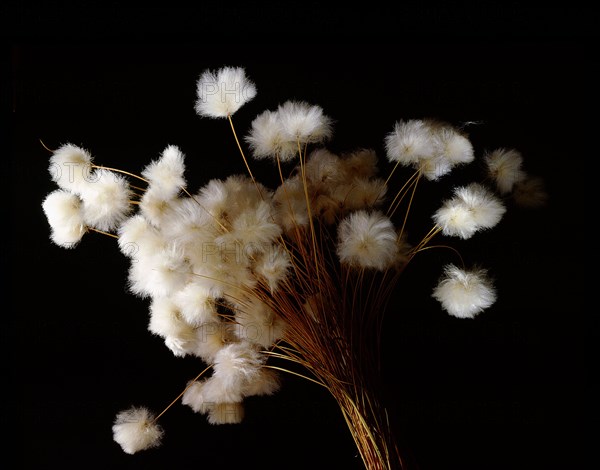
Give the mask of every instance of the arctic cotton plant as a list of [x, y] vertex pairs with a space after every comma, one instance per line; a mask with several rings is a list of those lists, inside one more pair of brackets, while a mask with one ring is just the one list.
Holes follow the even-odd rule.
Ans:
[[[178, 399], [213, 424], [235, 424], [244, 418], [244, 400], [250, 396], [270, 396], [281, 387], [281, 373], [294, 373], [326, 388], [335, 399], [367, 469], [403, 468], [403, 462], [389, 425], [388, 413], [374, 390], [385, 307], [406, 266], [438, 236], [470, 238], [499, 224], [506, 210], [507, 198], [515, 191], [515, 200], [535, 207], [546, 199], [541, 182], [525, 174], [519, 152], [500, 148], [485, 155], [486, 180], [457, 187], [431, 216], [431, 227], [410, 227], [410, 215], [419, 180], [438, 181], [455, 169], [474, 161], [476, 152], [464, 131], [436, 120], [399, 120], [384, 140], [388, 163], [394, 166], [385, 179], [378, 177], [378, 158], [374, 150], [361, 149], [345, 154], [334, 154], [324, 145], [333, 135], [332, 121], [319, 106], [301, 101], [286, 101], [275, 110], [264, 111], [251, 122], [244, 140], [253, 158], [272, 160], [277, 184], [273, 188], [256, 180], [232, 119], [233, 114], [256, 96], [256, 88], [240, 67], [228, 67], [203, 73], [198, 80], [196, 110], [201, 117], [228, 119], [248, 174], [210, 180], [197, 190], [188, 190], [184, 153], [176, 146], [170, 145], [137, 174], [95, 164], [90, 152], [72, 144], [62, 145], [50, 157], [50, 175], [58, 187], [42, 203], [51, 230], [50, 239], [59, 246], [72, 249], [91, 231], [114, 237], [121, 252], [131, 260], [128, 276], [128, 290], [149, 302], [148, 331], [164, 340], [165, 346], [176, 356], [196, 357], [203, 369], [162, 413], [156, 415], [142, 406], [119, 412], [113, 424], [114, 440], [129, 454], [160, 445], [163, 431], [157, 420]], [[473, 319], [496, 301], [497, 294], [485, 268], [464, 266], [461, 257], [459, 265], [448, 263], [432, 295], [452, 317]], [[273, 364], [274, 360], [304, 367], [305, 374]], [[408, 167], [408, 177], [398, 185], [399, 167]], [[412, 233], [426, 233], [412, 240]]]

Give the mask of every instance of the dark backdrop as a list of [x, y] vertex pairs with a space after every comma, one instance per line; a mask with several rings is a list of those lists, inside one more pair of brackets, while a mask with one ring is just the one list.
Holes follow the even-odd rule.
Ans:
[[[116, 2], [72, 9], [60, 5], [6, 8], [4, 90], [8, 162], [2, 180], [10, 204], [4, 204], [6, 319], [3, 329], [5, 413], [10, 419], [8, 451], [15, 451], [20, 468], [171, 468], [179, 465], [202, 468], [360, 468], [360, 460], [334, 402], [319, 388], [294, 377], [285, 377], [281, 391], [272, 397], [247, 400], [245, 421], [241, 425], [216, 427], [178, 403], [160, 421], [167, 432], [162, 447], [129, 457], [112, 441], [111, 426], [115, 413], [136, 403], [160, 412], [203, 367], [193, 358], [174, 358], [162, 342], [147, 331], [147, 304], [126, 291], [127, 263], [112, 239], [89, 234], [74, 251], [52, 245], [40, 202], [54, 187], [47, 173], [48, 154], [39, 141], [54, 149], [67, 141], [88, 148], [99, 163], [138, 172], [168, 144], [178, 145], [185, 154], [190, 189], [244, 169], [226, 121], [201, 119], [194, 113], [195, 82], [202, 70], [228, 65], [242, 65], [258, 88], [258, 96], [234, 116], [242, 135], [255, 115], [290, 98], [318, 104], [335, 120], [334, 150], [372, 147], [383, 157], [383, 139], [398, 119], [432, 117], [467, 126], [478, 156], [497, 147], [517, 148], [525, 157], [525, 170], [544, 179], [550, 198], [547, 207], [533, 212], [511, 208], [497, 229], [477, 236], [468, 243], [455, 243], [467, 260], [484, 264], [497, 280], [499, 300], [475, 321], [461, 321], [445, 315], [430, 295], [443, 263], [453, 260], [447, 251], [424, 254], [409, 267], [395, 292], [386, 320], [383, 348], [385, 395], [401, 446], [415, 469], [521, 469], [582, 468], [583, 417], [597, 422], [594, 404], [584, 402], [584, 342], [596, 340], [595, 320], [583, 309], [584, 287], [583, 261], [595, 250], [589, 223], [584, 224], [584, 158], [591, 156], [583, 129], [592, 61], [585, 11], [570, 8], [534, 10], [512, 3], [468, 10], [410, 4], [398, 9], [335, 10], [312, 3], [283, 3], [276, 7], [130, 9]], [[425, 211], [433, 211], [450, 186], [423, 183], [417, 196]], [[269, 164], [254, 163], [256, 176], [269, 182], [275, 171]], [[430, 215], [415, 211], [416, 233]], [[481, 159], [465, 175], [479, 175]]]

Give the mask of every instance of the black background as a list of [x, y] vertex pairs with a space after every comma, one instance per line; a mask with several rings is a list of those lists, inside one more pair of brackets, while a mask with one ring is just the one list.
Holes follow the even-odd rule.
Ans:
[[[584, 263], [595, 250], [591, 227], [583, 218], [585, 202], [584, 180], [594, 132], [586, 129], [585, 111], [595, 100], [592, 83], [591, 15], [574, 7], [528, 9], [513, 1], [463, 9], [413, 4], [338, 10], [309, 2], [288, 2], [269, 7], [253, 6], [131, 8], [117, 2], [91, 3], [75, 8], [51, 1], [40, 8], [21, 4], [4, 9], [3, 92], [8, 164], [2, 176], [9, 204], [3, 204], [3, 260], [8, 268], [5, 280], [4, 371], [4, 414], [9, 420], [7, 449], [18, 458], [17, 468], [212, 468], [362, 468], [335, 402], [321, 389], [294, 377], [285, 377], [282, 390], [272, 397], [247, 400], [245, 422], [234, 426], [213, 426], [178, 402], [160, 421], [167, 432], [162, 447], [128, 456], [112, 441], [111, 426], [115, 413], [132, 405], [145, 405], [157, 412], [163, 409], [204, 366], [195, 359], [174, 357], [147, 329], [147, 302], [126, 292], [127, 263], [112, 239], [89, 234], [74, 251], [52, 245], [40, 202], [54, 188], [47, 171], [48, 154], [39, 141], [52, 148], [68, 142], [88, 148], [98, 163], [138, 173], [169, 144], [178, 145], [186, 155], [188, 186], [195, 190], [211, 179], [245, 171], [226, 121], [202, 119], [194, 113], [195, 82], [203, 69], [242, 65], [257, 86], [259, 95], [233, 117], [241, 136], [255, 115], [290, 98], [319, 104], [336, 122], [332, 149], [342, 151], [369, 146], [383, 158], [383, 139], [398, 119], [434, 117], [459, 125], [465, 123], [478, 156], [497, 147], [517, 148], [524, 155], [526, 172], [543, 177], [550, 197], [548, 207], [530, 212], [512, 207], [497, 228], [464, 243], [449, 239], [468, 261], [483, 264], [496, 279], [499, 301], [474, 321], [461, 321], [445, 315], [430, 295], [443, 263], [456, 260], [448, 250], [431, 251], [415, 259], [396, 288], [386, 320], [383, 350], [386, 403], [412, 469], [522, 469], [583, 468], [585, 418], [597, 424], [597, 409], [584, 393], [596, 391], [595, 368], [584, 362], [584, 349], [596, 341], [596, 320], [584, 306]], [[410, 236], [425, 233], [430, 215], [454, 183], [481, 177], [481, 160], [446, 180], [420, 185]], [[257, 177], [273, 182], [274, 168], [265, 163], [253, 163]], [[382, 158], [382, 174], [390, 170]]]

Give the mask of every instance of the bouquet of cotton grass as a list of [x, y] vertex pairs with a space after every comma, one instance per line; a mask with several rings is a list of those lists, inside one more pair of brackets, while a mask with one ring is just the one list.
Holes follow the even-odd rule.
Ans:
[[[184, 155], [177, 146], [169, 146], [138, 174], [97, 164], [86, 149], [67, 143], [51, 153], [49, 171], [59, 188], [47, 195], [42, 205], [51, 229], [51, 241], [64, 248], [74, 248], [86, 234], [96, 232], [115, 238], [122, 253], [130, 258], [129, 291], [149, 301], [149, 331], [161, 337], [174, 356], [197, 356], [201, 372], [182, 387], [183, 391], [160, 415], [140, 406], [118, 412], [113, 427], [114, 439], [129, 455], [159, 445], [164, 432], [158, 418], [179, 399], [214, 424], [237, 423], [243, 419], [245, 397], [274, 394], [280, 386], [280, 373], [290, 372], [326, 388], [337, 402], [367, 469], [401, 468], [403, 464], [384, 408], [373, 385], [377, 379], [379, 343], [385, 307], [404, 268], [438, 236], [469, 238], [501, 221], [509, 195], [522, 205], [537, 206], [545, 201], [541, 182], [523, 172], [521, 155], [513, 149], [498, 149], [483, 156], [487, 174], [485, 180], [456, 188], [432, 215], [430, 227], [411, 229], [411, 233], [424, 233], [416, 240], [408, 236], [410, 208], [421, 180], [435, 181], [475, 159], [474, 149], [464, 132], [448, 123], [431, 120], [399, 120], [385, 139], [386, 157], [393, 165], [385, 178], [379, 177], [376, 152], [363, 148], [342, 156], [330, 152], [324, 144], [332, 137], [332, 121], [319, 106], [300, 101], [288, 101], [255, 117], [243, 141], [239, 140], [231, 116], [256, 95], [256, 88], [241, 68], [225, 67], [217, 71], [205, 71], [198, 80], [196, 110], [200, 116], [227, 119], [248, 173], [210, 181], [194, 192], [187, 188]], [[460, 318], [473, 318], [496, 301], [496, 291], [484, 268], [465, 265], [459, 255], [456, 263], [441, 267], [441, 279], [431, 292], [448, 314]], [[254, 178], [247, 152], [257, 159], [271, 159], [278, 184], [272, 189]], [[400, 180], [399, 166], [410, 168], [408, 177]], [[290, 368], [278, 366], [283, 361], [290, 361]]]

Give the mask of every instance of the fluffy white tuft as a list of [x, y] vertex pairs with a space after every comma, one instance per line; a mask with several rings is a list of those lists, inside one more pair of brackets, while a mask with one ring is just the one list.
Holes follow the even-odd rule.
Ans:
[[506, 194], [512, 191], [514, 184], [524, 179], [526, 176], [521, 167], [523, 159], [521, 153], [513, 149], [508, 149], [500, 148], [488, 153], [484, 158], [490, 176], [495, 182], [497, 187], [501, 194]]
[[84, 149], [69, 143], [62, 146], [54, 152], [50, 159], [49, 170], [52, 180], [61, 188], [79, 194], [82, 185], [85, 185], [89, 176], [91, 171], [93, 158], [88, 151]]
[[117, 231], [118, 237], [118, 244], [121, 252], [135, 262], [141, 259], [150, 257], [166, 247], [166, 243], [160, 232], [152, 225], [140, 214], [136, 214], [125, 220], [119, 227]]
[[148, 327], [149, 331], [164, 338], [166, 346], [177, 356], [184, 356], [194, 350], [196, 345], [196, 333], [194, 327], [183, 320], [180, 311], [175, 303], [169, 297], [157, 297], [152, 300], [150, 308], [150, 319]]
[[147, 409], [143, 407], [134, 407], [118, 413], [112, 428], [114, 439], [127, 454], [134, 454], [139, 451], [159, 446], [164, 433], [161, 427], [154, 422], [154, 415]]
[[457, 236], [464, 239], [470, 238], [479, 228], [473, 213], [463, 202], [456, 198], [452, 198], [444, 202], [441, 208], [436, 211], [433, 217], [434, 222], [442, 229], [442, 233], [447, 236]]
[[81, 184], [80, 194], [83, 204], [83, 209], [84, 219], [87, 225], [103, 231], [111, 231], [115, 229], [125, 220], [132, 209], [132, 205], [130, 204], [131, 194], [128, 181], [124, 177], [106, 169], [96, 169], [89, 177], [85, 184]]
[[226, 118], [232, 115], [242, 106], [251, 100], [256, 96], [256, 87], [246, 76], [244, 68], [239, 67], [223, 67], [215, 72], [208, 70], [202, 73], [197, 83], [197, 100], [195, 106], [196, 112], [201, 116], [216, 118]]
[[185, 167], [184, 160], [184, 156], [177, 146], [170, 145], [166, 147], [158, 160], [152, 162], [142, 171], [142, 175], [148, 182], [150, 187], [152, 187], [162, 199], [168, 200], [177, 195], [182, 188], [184, 188], [186, 183], [184, 177]]
[[277, 288], [286, 278], [292, 265], [290, 257], [286, 249], [279, 245], [273, 244], [270, 248], [261, 255], [256, 262], [253, 268], [255, 273], [261, 277], [269, 288], [273, 293]]
[[216, 321], [203, 324], [196, 328], [196, 340], [195, 344], [196, 348], [192, 353], [209, 363], [213, 363], [216, 355], [227, 343], [234, 339], [230, 324], [223, 321]]
[[276, 370], [271, 369], [264, 367], [262, 367], [254, 378], [247, 385], [244, 390], [244, 396], [272, 395], [280, 389], [281, 383], [280, 378]]
[[330, 118], [323, 114], [322, 108], [316, 105], [311, 105], [305, 102], [299, 101], [287, 101], [278, 107], [278, 118], [281, 123], [283, 136], [285, 140], [290, 141], [296, 144], [301, 144], [322, 142], [332, 136], [332, 123]]
[[210, 295], [210, 291], [204, 286], [194, 283], [189, 283], [181, 290], [173, 294], [173, 299], [175, 304], [179, 309], [182, 318], [191, 325], [198, 326], [204, 323], [218, 321], [217, 311], [215, 302], [215, 298]]
[[495, 290], [491, 282], [487, 277], [486, 271], [481, 269], [476, 269], [469, 271], [461, 269], [449, 263], [444, 270], [444, 275], [435, 289], [432, 296], [441, 303], [443, 308], [451, 315], [458, 318], [473, 318], [482, 311], [492, 305], [496, 299], [496, 295]]
[[482, 185], [477, 183], [472, 183], [465, 187], [459, 187], [454, 190], [456, 197], [469, 209], [476, 224], [481, 228], [490, 228], [496, 225], [501, 219], [506, 210], [500, 199]]
[[185, 257], [185, 252], [176, 244], [169, 244], [163, 249], [151, 255], [136, 259], [131, 263], [129, 273], [129, 283], [130, 290], [134, 293], [144, 297], [149, 295], [155, 297], [168, 296], [181, 289], [186, 285], [191, 274], [191, 268]]
[[81, 240], [86, 231], [86, 226], [84, 221], [80, 198], [76, 195], [67, 191], [59, 189], [54, 191], [47, 195], [42, 204], [43, 210], [46, 216], [51, 229], [50, 239], [58, 245], [67, 248], [74, 248]]
[[270, 347], [274, 342], [283, 336], [285, 329], [285, 323], [268, 305], [261, 301], [253, 298], [245, 302], [236, 309], [234, 331], [236, 335], [239, 339], [254, 343], [266, 348]]
[[452, 165], [463, 164], [469, 163], [474, 160], [474, 150], [470, 141], [462, 134], [450, 126], [441, 126], [433, 135], [433, 141], [439, 155], [443, 155]]
[[402, 121], [396, 123], [393, 131], [386, 136], [385, 141], [385, 146], [388, 159], [392, 162], [398, 162], [403, 165], [414, 164], [419, 160], [425, 158], [432, 158], [435, 153], [435, 145], [431, 137], [431, 131], [429, 126], [424, 120], [414, 120]]
[[213, 370], [213, 375], [207, 383], [205, 392], [207, 400], [216, 403], [241, 401], [245, 387], [256, 377], [265, 359], [253, 344], [246, 342], [232, 343], [227, 345], [217, 352], [214, 359]]
[[192, 408], [195, 412], [204, 414], [208, 412], [210, 404], [206, 402], [204, 396], [203, 391], [206, 380], [199, 381], [201, 382], [195, 381], [188, 385], [182, 397], [182, 404], [186, 405]]
[[252, 151], [253, 156], [257, 159], [276, 158], [283, 162], [293, 159], [298, 154], [298, 147], [296, 142], [288, 140], [284, 134], [283, 129], [278, 112], [267, 110], [256, 117], [251, 124], [251, 129], [246, 139]]
[[383, 270], [389, 267], [395, 259], [398, 247], [396, 240], [397, 236], [391, 220], [380, 212], [374, 212], [370, 213], [363, 210], [359, 210], [351, 214], [340, 222], [338, 229], [338, 243], [337, 252], [341, 262], [356, 267]]

